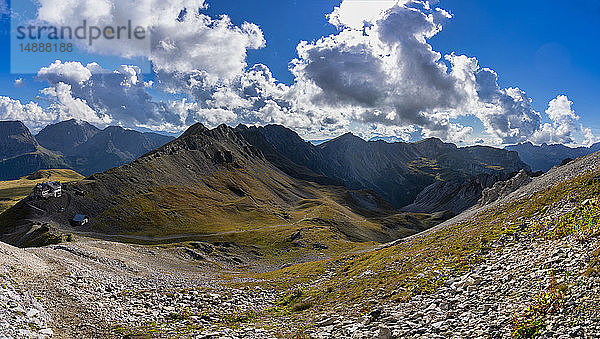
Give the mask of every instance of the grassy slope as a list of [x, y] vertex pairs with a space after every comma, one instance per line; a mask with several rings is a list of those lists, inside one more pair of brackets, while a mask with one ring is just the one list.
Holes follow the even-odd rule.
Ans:
[[[338, 304], [357, 305], [369, 309], [367, 301], [372, 298], [379, 300], [406, 300], [417, 294], [432, 293], [450, 277], [463, 274], [485, 258], [489, 250], [487, 244], [503, 235], [511, 236], [517, 227], [527, 226], [525, 232], [533, 237], [550, 239], [567, 236], [575, 236], [581, 240], [600, 235], [600, 205], [592, 203], [551, 221], [543, 222], [533, 221], [556, 206], [567, 202], [575, 206], [581, 206], [586, 199], [596, 199], [600, 194], [600, 170], [596, 170], [569, 181], [544, 190], [533, 195], [493, 208], [443, 229], [410, 239], [396, 246], [362, 254], [354, 254], [323, 261], [295, 265], [280, 270], [253, 276], [265, 284], [284, 291], [301, 287], [304, 295], [297, 303], [311, 305], [321, 311]], [[595, 272], [596, 266], [591, 266], [590, 271]], [[360, 307], [354, 307], [355, 311], [360, 311]]]
[[[308, 183], [303, 188], [308, 196], [287, 208], [270, 202], [269, 192], [261, 192], [261, 186], [248, 177], [241, 177], [236, 173], [225, 174], [228, 179], [236, 183], [236, 187], [248, 194], [243, 196], [230, 196], [224, 200], [225, 193], [231, 188], [222, 187], [223, 183], [219, 178], [207, 182], [211, 190], [202, 185], [181, 187], [165, 186], [153, 189], [148, 193], [125, 197], [115, 207], [104, 212], [106, 227], [102, 219], [95, 225], [96, 230], [109, 232], [115, 218], [122, 218], [124, 211], [132, 211], [120, 223], [135, 226], [140, 230], [129, 228], [128, 235], [147, 237], [160, 237], [178, 234], [186, 235], [199, 234], [196, 240], [209, 241], [228, 241], [244, 246], [254, 246], [264, 255], [260, 263], [270, 266], [276, 266], [314, 255], [335, 256], [344, 253], [367, 249], [380, 241], [385, 241], [413, 234], [432, 225], [431, 215], [410, 213], [388, 214], [383, 221], [376, 218], [366, 218], [340, 203], [346, 190], [338, 187], [325, 187]], [[294, 183], [284, 176], [275, 175], [277, 182], [292, 191]], [[300, 231], [301, 237], [296, 241], [290, 240], [293, 234]], [[413, 226], [421, 222], [422, 228]]]
[[42, 182], [51, 181], [72, 182], [82, 180], [83, 176], [71, 170], [65, 169], [52, 169], [50, 170], [40, 170], [31, 175], [23, 177], [17, 180], [4, 181], [0, 181], [0, 213], [14, 205], [19, 201], [29, 195], [36, 184]]

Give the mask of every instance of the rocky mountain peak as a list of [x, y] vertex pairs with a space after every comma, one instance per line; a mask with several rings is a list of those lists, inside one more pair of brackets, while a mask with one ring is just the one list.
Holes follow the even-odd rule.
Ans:
[[46, 148], [51, 150], [60, 152], [64, 154], [70, 153], [74, 148], [86, 142], [100, 131], [98, 128], [84, 121], [73, 119], [54, 124], [50, 124], [40, 131], [36, 136], [36, 138], [41, 145]]
[[355, 145], [359, 145], [361, 144], [366, 145], [368, 142], [350, 132], [348, 132], [335, 138], [320, 145], [319, 147], [323, 148], [334, 147], [339, 147], [339, 145], [344, 145], [348, 146]]
[[209, 130], [203, 125], [204, 124], [198, 122], [189, 127], [181, 136], [182, 137], [184, 137], [196, 134], [200, 134], [204, 133]]

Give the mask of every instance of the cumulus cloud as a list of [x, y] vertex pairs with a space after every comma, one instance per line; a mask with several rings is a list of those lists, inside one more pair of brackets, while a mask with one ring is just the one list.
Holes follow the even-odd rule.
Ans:
[[16, 78], [14, 82], [14, 86], [18, 88], [18, 87], [22, 87], [24, 85], [24, 81], [23, 78]]
[[57, 60], [47, 67], [43, 67], [38, 71], [37, 76], [39, 79], [46, 80], [50, 82], [62, 82], [70, 84], [80, 84], [90, 79], [92, 75], [90, 68], [94, 68], [91, 64], [89, 69], [78, 62], [62, 62], [61, 60]]
[[[432, 49], [426, 40], [441, 30], [441, 26], [435, 21], [442, 18], [439, 12], [419, 3], [397, 4], [383, 12], [383, 16], [371, 22], [364, 22], [360, 29], [356, 27], [356, 23], [345, 15], [352, 7], [343, 5], [331, 15], [342, 29], [338, 34], [322, 38], [312, 43], [303, 42], [298, 47], [298, 58], [293, 61], [291, 69], [298, 82], [309, 87], [314, 84], [315, 89], [304, 91], [310, 95], [309, 100], [317, 106], [325, 107], [330, 111], [341, 109], [354, 112], [351, 119], [363, 122], [402, 126], [417, 125], [432, 131], [440, 131], [446, 129], [444, 125], [448, 111], [458, 106], [464, 95], [452, 74], [448, 73], [446, 64], [441, 61], [441, 55]], [[349, 4], [362, 5], [352, 0]]]
[[164, 124], [171, 126], [177, 126], [181, 129], [185, 122], [181, 120], [179, 116], [169, 109], [169, 104], [157, 103], [147, 91], [147, 84], [143, 79], [140, 68], [136, 66], [123, 65], [112, 71], [104, 69], [94, 62], [85, 66], [78, 62], [64, 63], [57, 61], [49, 67], [42, 69], [38, 74], [38, 78], [47, 81], [51, 86], [43, 91], [46, 96], [54, 99], [53, 106], [61, 115], [80, 116], [77, 118], [104, 125], [114, 121], [122, 125], [130, 127], [143, 126], [152, 126], [159, 128]]
[[246, 66], [246, 49], [257, 49], [263, 47], [265, 43], [262, 32], [256, 24], [244, 23], [239, 27], [234, 26], [226, 15], [218, 19], [214, 19], [197, 12], [187, 11], [177, 20], [167, 17], [157, 23], [152, 32], [153, 41], [151, 59], [156, 69], [168, 72], [187, 72], [195, 70], [201, 70], [225, 79], [241, 74]]
[[131, 39], [98, 39], [91, 46], [84, 44], [82, 46], [97, 54], [115, 54], [126, 57], [145, 57], [152, 61], [154, 69], [169, 72], [178, 72], [203, 71], [215, 77], [228, 78], [241, 74], [246, 66], [246, 54], [248, 49], [258, 49], [265, 45], [264, 35], [257, 25], [246, 22], [236, 27], [226, 15], [214, 19], [200, 12], [206, 5], [203, 0], [66, 0], [40, 0], [40, 6], [38, 10], [38, 19], [57, 25], [80, 26], [84, 19], [91, 25], [116, 27], [126, 25], [130, 19], [134, 25], [146, 28], [149, 33], [149, 38], [141, 40]]
[[[460, 72], [449, 70], [440, 53], [434, 51], [428, 40], [442, 30], [441, 23], [450, 18], [450, 14], [440, 9], [431, 8], [427, 2], [395, 1], [381, 1], [368, 10], [364, 9], [365, 1], [346, 1], [330, 15], [330, 21], [340, 29], [339, 33], [322, 38], [312, 43], [302, 42], [298, 47], [298, 58], [292, 62], [291, 70], [297, 79], [291, 90], [308, 111], [320, 112], [327, 116], [344, 111], [341, 121], [364, 123], [373, 126], [381, 125], [402, 128], [418, 126], [424, 136], [436, 136], [448, 140], [456, 140], [471, 134], [473, 128], [450, 121], [462, 114], [467, 102], [477, 100], [474, 72], [478, 67], [466, 75]], [[367, 11], [364, 16], [359, 15], [363, 10]]]
[[565, 144], [574, 144], [576, 135], [582, 136], [583, 144], [588, 146], [599, 140], [593, 134], [591, 129], [584, 127], [579, 121], [580, 117], [575, 112], [572, 108], [573, 102], [569, 100], [567, 96], [563, 95], [559, 95], [554, 99], [550, 101], [548, 107], [545, 112], [552, 123], [544, 123], [539, 130], [536, 131], [531, 139], [536, 143], [540, 143], [554, 144], [558, 143]]
[[[466, 106], [469, 112], [476, 116], [482, 122], [486, 129], [486, 131], [500, 143], [506, 144], [519, 142], [527, 140], [540, 126], [541, 118], [540, 114], [533, 109], [531, 100], [526, 93], [518, 88], [500, 88], [498, 84], [498, 76], [493, 70], [486, 68], [480, 69], [474, 64], [471, 69], [475, 69], [475, 92], [468, 95], [471, 99]], [[465, 86], [465, 90], [469, 91], [473, 90], [471, 86]], [[476, 62], [471, 57], [471, 62]]]
[[26, 124], [31, 129], [35, 132], [36, 131], [42, 128], [47, 124], [55, 121], [55, 115], [43, 109], [37, 103], [31, 102], [24, 104], [21, 101], [12, 99], [8, 97], [0, 96], [0, 120], [19, 120]]
[[101, 125], [106, 125], [112, 121], [109, 116], [103, 115], [99, 116], [87, 103], [85, 100], [73, 97], [71, 90], [71, 85], [67, 84], [61, 82], [52, 87], [49, 87], [42, 90], [41, 93], [49, 97], [51, 103], [48, 110], [54, 113], [56, 117], [56, 120], [62, 121], [63, 120], [75, 119], [82, 120]]
[[311, 42], [302, 42], [298, 47], [298, 58], [292, 62], [291, 70], [297, 79], [291, 90], [311, 103], [309, 110], [321, 109], [326, 114], [341, 110], [349, 121], [400, 127], [417, 126], [423, 136], [436, 136], [446, 140], [474, 142], [473, 129], [458, 122], [461, 117], [473, 116], [480, 120], [490, 138], [485, 138], [496, 144], [515, 143], [533, 139], [541, 140], [551, 127], [554, 132], [554, 140], [568, 141], [573, 125], [566, 122], [571, 116], [564, 117], [559, 122], [553, 110], [546, 112], [554, 123], [548, 126], [542, 124], [542, 115], [533, 108], [532, 101], [524, 91], [516, 87], [502, 88], [498, 85], [498, 75], [492, 69], [480, 67], [476, 58], [452, 54], [443, 57], [428, 42], [442, 30], [442, 24], [453, 16], [441, 8], [433, 8], [429, 2], [415, 1], [382, 1], [367, 9], [364, 1], [346, 0], [328, 18], [340, 29], [339, 33]]

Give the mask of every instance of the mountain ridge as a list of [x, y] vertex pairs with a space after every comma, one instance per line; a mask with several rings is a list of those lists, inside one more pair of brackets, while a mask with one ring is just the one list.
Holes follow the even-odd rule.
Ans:
[[[257, 141], [256, 137], [249, 134], [262, 134], [263, 142], [254, 146], [264, 150], [269, 149], [266, 153], [279, 152], [280, 156], [308, 169], [317, 175], [327, 177], [341, 182], [350, 189], [372, 189], [398, 208], [411, 204], [424, 188], [440, 180], [455, 180], [464, 181], [473, 176], [484, 173], [491, 174], [508, 174], [517, 172], [522, 169], [529, 171], [529, 167], [520, 160], [517, 153], [484, 146], [460, 147], [434, 138], [427, 139], [414, 143], [390, 143], [383, 141], [366, 141], [355, 135], [348, 133], [322, 143], [317, 146], [305, 141], [294, 132], [280, 125], [268, 125], [260, 127], [238, 126], [238, 131], [249, 138], [250, 143]], [[289, 166], [280, 164], [275, 159], [275, 165], [294, 177], [294, 172], [288, 170]]]
[[141, 132], [125, 129], [119, 126], [109, 126], [104, 129], [100, 129], [84, 121], [72, 119], [53, 124], [49, 124], [34, 136], [21, 121], [0, 121], [0, 180], [14, 180], [41, 169], [72, 169], [84, 175], [88, 175], [127, 163], [175, 138], [151, 132]]
[[531, 166], [533, 171], [541, 171], [546, 172], [554, 166], [560, 165], [562, 161], [568, 158], [574, 159], [600, 151], [600, 142], [587, 147], [579, 147], [573, 148], [560, 144], [555, 144], [549, 145], [545, 143], [541, 145], [535, 145], [529, 142], [519, 144], [506, 146], [505, 149], [516, 151], [524, 162]]

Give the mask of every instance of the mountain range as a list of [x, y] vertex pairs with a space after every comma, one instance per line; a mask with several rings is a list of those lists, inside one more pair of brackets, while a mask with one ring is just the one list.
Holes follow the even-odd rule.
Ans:
[[[305, 336], [330, 338], [450, 337], [458, 333], [468, 337], [509, 337], [555, 327], [541, 336], [596, 337], [600, 328], [589, 322], [597, 313], [600, 266], [598, 228], [600, 180], [599, 153], [570, 162], [532, 179], [524, 169], [507, 181], [496, 182], [511, 169], [525, 166], [512, 151], [483, 148], [459, 148], [432, 138], [416, 144], [367, 142], [348, 134], [314, 148], [281, 126], [231, 128], [223, 125], [211, 130], [197, 123], [177, 138], [127, 164], [83, 178], [63, 172], [74, 180], [64, 185], [61, 197], [40, 198], [26, 197], [0, 215], [0, 303], [17, 325], [50, 333], [55, 337], [149, 337], [164, 333], [204, 336], [248, 337], [249, 328], [267, 325], [255, 337]], [[377, 166], [387, 167], [390, 176], [402, 176], [410, 188], [427, 182], [412, 182], [417, 174], [433, 182], [418, 193], [414, 201], [400, 211], [373, 189], [353, 190], [344, 185], [386, 183], [381, 171], [366, 175]], [[4, 141], [5, 153], [42, 152], [25, 130]], [[407, 210], [459, 210], [469, 207], [483, 186], [487, 186], [479, 205], [449, 220], [450, 212], [416, 213]], [[58, 326], [55, 333], [35, 316], [46, 310]], [[29, 193], [33, 181], [53, 175], [42, 171], [25, 178]], [[78, 214], [85, 214], [90, 221], [82, 225], [69, 222]], [[61, 329], [90, 328], [89, 323], [98, 324], [85, 333]], [[394, 191], [381, 184], [376, 187], [388, 195]], [[555, 312], [546, 312], [548, 305], [558, 305]], [[17, 249], [5, 243], [39, 249]], [[422, 309], [432, 320], [414, 312]]]
[[24, 124], [18, 121], [0, 121], [0, 145], [3, 149], [0, 154], [0, 180], [8, 180], [17, 179], [40, 169], [66, 168], [74, 170], [84, 175], [88, 175], [126, 164], [168, 142], [174, 138], [154, 133], [144, 133], [126, 129], [116, 126], [110, 126], [102, 130], [86, 122], [74, 120], [69, 120], [46, 126], [34, 137]]
[[573, 148], [560, 144], [549, 145], [545, 143], [541, 145], [534, 145], [529, 142], [504, 147], [508, 150], [518, 152], [520, 158], [531, 167], [532, 171], [541, 171], [546, 172], [554, 166], [558, 166], [566, 159], [573, 159], [592, 154], [600, 150], [600, 143], [596, 143], [588, 147], [581, 147]]
[[[45, 199], [26, 198], [0, 216], [0, 227], [3, 241], [19, 245], [46, 243], [48, 228], [40, 225], [52, 225], [62, 231], [90, 232], [99, 236], [117, 236], [127, 240], [142, 241], [152, 239], [196, 239], [218, 235], [222, 237], [245, 234], [242, 240], [237, 239], [236, 244], [257, 240], [247, 234], [258, 233], [263, 242], [271, 238], [275, 247], [289, 246], [301, 237], [309, 244], [300, 243], [296, 247], [312, 246], [321, 251], [326, 248], [370, 241], [385, 242], [415, 233], [447, 219], [444, 214], [416, 215], [397, 211], [376, 193], [370, 190], [349, 190], [341, 186], [321, 184], [292, 177], [277, 168], [254, 146], [233, 128], [223, 125], [211, 130], [198, 123], [191, 127], [180, 137], [126, 165], [91, 175], [82, 181], [65, 187], [61, 198]], [[90, 223], [74, 229], [69, 220], [76, 214], [86, 214], [90, 219]], [[292, 239], [281, 243], [282, 238]], [[290, 234], [282, 237], [281, 232]]]
[[[350, 133], [345, 134], [317, 145], [304, 140], [294, 131], [279, 125], [269, 125], [262, 127], [251, 127], [240, 125], [232, 131], [258, 150], [269, 163], [293, 178], [323, 185], [337, 185], [352, 190], [371, 190], [394, 208], [413, 213], [431, 213], [447, 211], [457, 214], [476, 203], [483, 190], [521, 170], [530, 171], [529, 166], [520, 160], [516, 152], [483, 146], [461, 147], [432, 138], [415, 143], [376, 141], [366, 141]], [[153, 133], [143, 133], [112, 126], [101, 130], [86, 122], [71, 120], [46, 126], [34, 137], [21, 122], [0, 122], [0, 126], [5, 125], [1, 137], [19, 145], [5, 147], [12, 154], [3, 156], [2, 165], [11, 167], [0, 179], [13, 179], [21, 177], [39, 169], [54, 168], [70, 168], [86, 176], [126, 164], [168, 142], [174, 138]], [[26, 159], [31, 163], [27, 166], [21, 165], [22, 159]], [[11, 124], [20, 128], [10, 128]]]
[[[459, 148], [452, 144], [433, 138], [414, 143], [375, 141], [366, 141], [350, 133], [345, 134], [317, 146], [304, 140], [291, 130], [279, 125], [269, 125], [262, 127], [249, 127], [241, 125], [236, 128], [249, 142], [262, 151], [273, 164], [291, 176], [323, 183], [340, 183], [351, 189], [372, 189], [397, 208], [403, 207], [413, 203], [420, 192], [427, 187], [437, 182], [452, 182], [459, 186], [465, 184], [469, 178], [482, 174], [490, 175], [490, 179], [484, 186], [480, 185], [479, 192], [495, 182], [521, 170], [530, 171], [530, 167], [521, 161], [517, 153], [490, 147], [478, 146]], [[425, 212], [420, 209], [413, 212]], [[476, 203], [478, 198], [471, 203]]]

